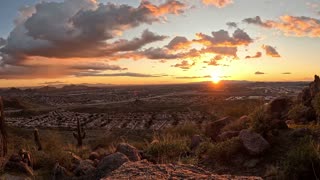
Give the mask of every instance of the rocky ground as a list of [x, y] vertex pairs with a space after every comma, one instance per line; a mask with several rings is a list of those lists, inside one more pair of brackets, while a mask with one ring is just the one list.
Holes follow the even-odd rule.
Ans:
[[226, 180], [263, 180], [259, 177], [249, 176], [243, 176], [221, 175], [213, 174], [198, 167], [190, 165], [163, 164], [153, 164], [147, 161], [143, 160], [138, 162], [128, 162], [124, 164], [118, 169], [112, 172], [111, 174], [104, 178], [104, 180], [119, 179], [119, 180], [130, 179], [144, 180], [159, 179], [197, 179]]

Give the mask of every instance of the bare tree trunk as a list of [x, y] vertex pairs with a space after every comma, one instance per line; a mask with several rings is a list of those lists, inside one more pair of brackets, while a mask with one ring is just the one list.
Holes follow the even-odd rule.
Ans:
[[2, 153], [3, 158], [7, 153], [7, 133], [5, 125], [4, 109], [3, 100], [1, 96], [0, 97], [0, 116], [1, 114], [0, 119], [0, 130], [2, 142], [2, 149], [3, 147], [2, 151], [3, 155]]

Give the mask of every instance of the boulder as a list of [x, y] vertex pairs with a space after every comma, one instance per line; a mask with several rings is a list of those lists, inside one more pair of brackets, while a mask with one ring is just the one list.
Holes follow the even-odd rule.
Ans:
[[117, 152], [121, 153], [125, 155], [129, 158], [130, 161], [137, 161], [141, 160], [141, 158], [138, 150], [134, 147], [126, 143], [122, 143], [118, 144], [118, 145], [116, 149], [116, 153]]
[[99, 163], [96, 170], [96, 175], [98, 179], [102, 177], [104, 177], [111, 172], [117, 169], [123, 164], [129, 161], [128, 157], [122, 153], [116, 152], [116, 153], [109, 155], [103, 158]]
[[29, 176], [33, 176], [34, 175], [33, 170], [31, 166], [32, 165], [31, 161], [31, 157], [29, 153], [23, 150], [21, 150], [20, 149], [19, 154], [12, 154], [9, 159], [7, 163], [4, 166], [4, 170], [8, 172], [12, 172], [24, 174]]
[[25, 163], [21, 161], [22, 162], [17, 162], [9, 161], [5, 164], [4, 169], [4, 171], [9, 172], [13, 172], [18, 173], [25, 174], [29, 176], [34, 176], [33, 169], [30, 167]]
[[220, 141], [224, 141], [230, 139], [239, 135], [239, 131], [228, 131], [221, 133], [218, 137], [218, 138]]
[[288, 127], [288, 125], [293, 125], [295, 122], [292, 120], [289, 120], [285, 121]]
[[53, 180], [63, 180], [68, 179], [68, 174], [67, 170], [58, 163], [56, 163], [53, 170]]
[[272, 129], [281, 129], [279, 130], [284, 129], [288, 129], [288, 127], [285, 121], [277, 119], [273, 119], [275, 120], [271, 120], [270, 124]]
[[249, 122], [250, 120], [250, 118], [246, 115], [242, 116], [238, 119], [242, 122]]
[[93, 161], [100, 158], [100, 155], [96, 152], [91, 152], [89, 156], [89, 159]]
[[92, 174], [95, 171], [94, 162], [90, 160], [82, 160], [77, 166], [74, 170], [73, 172], [76, 176], [80, 176]]
[[71, 152], [70, 153], [72, 163], [77, 164], [79, 164], [82, 160], [80, 157]]
[[12, 154], [9, 159], [9, 161], [14, 162], [21, 162], [22, 161], [22, 157], [20, 155], [16, 154]]
[[203, 141], [203, 138], [199, 135], [194, 135], [191, 139], [190, 149], [193, 150], [197, 148]]
[[312, 135], [312, 133], [310, 129], [306, 128], [297, 128], [299, 129], [295, 129], [291, 132], [291, 136], [297, 138], [307, 136]]
[[270, 146], [270, 145], [261, 135], [246, 129], [247, 130], [243, 130], [239, 133], [239, 137], [243, 144], [246, 150], [252, 155], [257, 155], [261, 154], [267, 150]]
[[225, 117], [215, 121], [208, 124], [205, 130], [205, 134], [213, 140], [216, 140], [218, 135], [220, 134], [222, 128], [232, 121], [233, 119], [230, 117]]
[[259, 159], [253, 159], [246, 161], [243, 165], [244, 167], [249, 168], [255, 168], [258, 164], [260, 161]]
[[292, 104], [292, 100], [286, 97], [281, 97], [273, 100], [268, 104], [266, 112], [274, 119], [283, 119], [287, 114]]
[[248, 116], [245, 115], [241, 117], [240, 118], [233, 121], [232, 121], [225, 126], [224, 127], [222, 130], [223, 132], [228, 131], [241, 131], [242, 129], [246, 129], [248, 126], [251, 120]]

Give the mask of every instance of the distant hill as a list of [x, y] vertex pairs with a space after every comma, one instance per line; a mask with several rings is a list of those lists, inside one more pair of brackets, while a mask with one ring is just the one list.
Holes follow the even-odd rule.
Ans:
[[15, 97], [13, 98], [8, 98], [4, 97], [3, 100], [3, 101], [5, 108], [12, 109], [29, 109], [42, 108], [45, 106], [37, 104], [36, 104], [27, 100]]

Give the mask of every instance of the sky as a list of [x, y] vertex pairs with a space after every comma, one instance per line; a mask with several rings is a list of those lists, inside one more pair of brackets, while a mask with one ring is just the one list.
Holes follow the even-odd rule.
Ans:
[[216, 80], [280, 81], [307, 81], [312, 79], [313, 75], [319, 72], [320, 63], [318, 54], [320, 42], [320, 0], [279, 0], [124, 0], [1, 0], [0, 17], [0, 87], [53, 85], [60, 84], [102, 83], [107, 84], [163, 84], [193, 82]]

